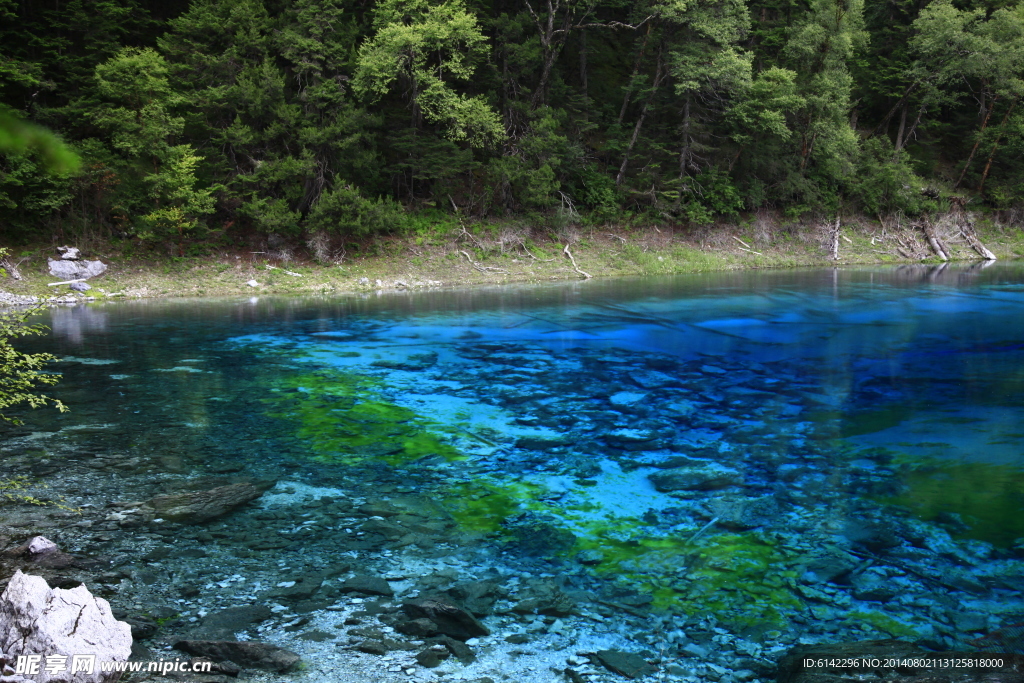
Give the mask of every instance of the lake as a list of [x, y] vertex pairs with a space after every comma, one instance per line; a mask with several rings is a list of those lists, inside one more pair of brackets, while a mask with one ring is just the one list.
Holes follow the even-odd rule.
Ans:
[[[143, 301], [52, 309], [40, 318], [53, 332], [27, 346], [58, 355], [62, 381], [48, 393], [68, 404], [71, 412], [31, 411], [3, 440], [8, 472], [37, 476], [87, 519], [55, 540], [71, 551], [115, 557], [121, 576], [104, 590], [129, 615], [163, 609], [157, 644], [202, 631], [213, 616], [238, 605], [268, 605], [271, 616], [223, 631], [284, 645], [313, 663], [310, 680], [376, 680], [509, 674], [520, 680], [549, 680], [548, 666], [602, 667], [572, 660], [578, 650], [645, 652], [671, 680], [772, 680], [771, 660], [793, 645], [899, 637], [933, 649], [1020, 649], [1024, 580], [1024, 267], [1013, 263], [711, 274], [340, 297]], [[411, 650], [371, 653], [359, 643], [430, 637], [407, 630], [398, 604], [422, 596], [441, 596], [476, 614], [492, 633], [472, 640], [478, 659], [470, 665], [448, 658], [436, 668], [410, 663]], [[208, 522], [178, 524], [141, 511], [138, 503], [169, 492], [210, 489], [253, 479], [272, 479], [275, 485], [253, 502]], [[358, 588], [367, 578], [384, 579], [394, 594]]]

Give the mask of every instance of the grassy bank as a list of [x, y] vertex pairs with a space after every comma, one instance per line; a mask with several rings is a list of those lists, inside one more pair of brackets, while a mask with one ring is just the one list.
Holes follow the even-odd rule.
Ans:
[[[114, 241], [81, 245], [84, 257], [108, 263], [108, 272], [89, 281], [95, 299], [261, 294], [316, 294], [527, 282], [726, 270], [869, 264], [939, 262], [921, 229], [897, 223], [884, 224], [862, 220], [841, 225], [838, 240], [838, 260], [831, 258], [835, 238], [826, 226], [783, 222], [766, 215], [740, 223], [699, 229], [586, 227], [563, 227], [545, 231], [509, 224], [465, 228], [442, 225], [418, 235], [376, 238], [357, 245], [258, 243], [219, 248], [203, 256], [181, 257], [139, 251], [135, 244]], [[11, 249], [23, 280], [2, 279], [0, 286], [12, 294], [47, 297], [71, 295], [66, 285], [47, 286], [58, 279], [47, 273], [47, 258], [59, 257], [52, 244]], [[979, 219], [976, 226], [979, 239], [1001, 260], [1024, 257], [1024, 230]], [[975, 260], [980, 258], [962, 235], [948, 229], [941, 236], [953, 260]]]

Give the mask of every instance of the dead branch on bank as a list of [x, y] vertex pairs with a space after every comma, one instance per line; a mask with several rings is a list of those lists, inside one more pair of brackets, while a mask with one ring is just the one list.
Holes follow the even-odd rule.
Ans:
[[928, 242], [935, 254], [943, 261], [949, 261], [949, 252], [948, 248], [942, 241], [935, 227], [929, 219], [925, 219], [921, 226]]
[[10, 257], [0, 258], [0, 269], [4, 270], [15, 280], [23, 280], [22, 276], [19, 271], [17, 265], [11, 262]]
[[826, 228], [826, 234], [830, 241], [829, 248], [830, 258], [834, 261], [839, 261], [839, 247], [841, 220], [838, 213], [833, 224], [831, 221]]
[[572, 263], [574, 269], [578, 274], [583, 275], [585, 279], [590, 279], [592, 276], [579, 268], [572, 254], [569, 250], [569, 246], [570, 245], [566, 244], [563, 249], [563, 253], [569, 258]]
[[465, 256], [473, 268], [480, 272], [492, 271], [507, 274], [508, 271], [500, 268], [481, 265], [474, 261], [468, 253], [462, 249], [458, 251]]
[[950, 210], [948, 216], [952, 223], [958, 230], [960, 235], [964, 238], [974, 251], [987, 261], [994, 261], [998, 258], [988, 249], [984, 245], [977, 236], [973, 215], [965, 210], [967, 201], [961, 197], [950, 197]]

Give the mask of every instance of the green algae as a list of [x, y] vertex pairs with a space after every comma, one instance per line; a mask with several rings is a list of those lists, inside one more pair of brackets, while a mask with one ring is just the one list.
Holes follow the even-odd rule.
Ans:
[[380, 380], [355, 373], [322, 369], [317, 372], [297, 374], [278, 381], [264, 400], [268, 405], [270, 416], [291, 421], [296, 424], [295, 434], [307, 443], [315, 458], [321, 461], [355, 463], [368, 460], [379, 460], [395, 466], [402, 465], [433, 456], [449, 461], [463, 458], [460, 452], [446, 441], [449, 437], [438, 432], [439, 426], [410, 409], [383, 400], [378, 388]]
[[463, 530], [484, 535], [502, 532], [506, 520], [528, 508], [538, 492], [538, 487], [522, 482], [513, 482], [506, 484], [499, 484], [480, 479], [450, 485], [441, 494], [440, 503]]
[[1003, 547], [1011, 546], [1016, 538], [1024, 537], [1024, 470], [1013, 466], [978, 463], [950, 462], [931, 459], [924, 462], [920, 461], [904, 475], [905, 491], [898, 495], [881, 499], [885, 503], [902, 506], [924, 521], [933, 521], [948, 513], [957, 513], [968, 527], [958, 537], [978, 539]]
[[816, 440], [824, 440], [836, 438], [847, 438], [871, 434], [896, 427], [915, 414], [913, 408], [903, 404], [892, 404], [879, 408], [850, 412], [827, 410], [813, 412], [808, 414], [808, 419], [819, 427], [812, 435]]
[[691, 616], [714, 614], [722, 623], [730, 623], [744, 629], [781, 626], [787, 623], [787, 613], [801, 608], [804, 602], [790, 589], [797, 575], [790, 554], [780, 550], [772, 540], [756, 532], [719, 534], [693, 544], [679, 537], [653, 537], [622, 540], [605, 534], [579, 538], [578, 549], [599, 552], [602, 559], [595, 572], [626, 578], [652, 596], [654, 608], [676, 610]]
[[757, 532], [721, 534], [706, 538], [699, 546], [696, 559], [687, 575], [689, 596], [700, 605], [699, 610], [720, 612], [731, 609], [739, 613], [735, 621], [772, 626], [782, 625], [786, 622], [785, 611], [803, 608], [803, 601], [793, 593], [791, 587], [797, 576], [791, 553], [782, 551], [772, 540]]
[[848, 613], [843, 620], [843, 624], [849, 626], [868, 626], [879, 632], [887, 634], [892, 637], [914, 640], [920, 637], [920, 633], [913, 627], [889, 615], [873, 610], [856, 610]]

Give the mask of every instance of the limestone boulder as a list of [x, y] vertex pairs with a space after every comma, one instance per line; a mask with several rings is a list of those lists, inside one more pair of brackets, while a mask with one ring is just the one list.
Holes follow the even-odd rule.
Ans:
[[58, 260], [48, 259], [49, 271], [51, 275], [62, 280], [85, 279], [97, 276], [105, 272], [107, 268], [107, 265], [98, 260], [89, 261], [87, 260]]
[[[42, 577], [23, 574], [19, 569], [10, 580], [0, 599], [0, 650], [10, 656], [27, 655], [65, 657], [67, 664], [63, 671], [48, 672], [41, 666], [38, 673], [26, 674], [36, 683], [112, 683], [120, 678], [120, 672], [102, 672], [101, 663], [126, 661], [131, 654], [132, 638], [130, 625], [116, 620], [107, 601], [93, 596], [83, 584], [70, 590], [52, 589]], [[85, 671], [71, 672], [74, 655], [95, 655], [95, 667], [91, 674]]]

